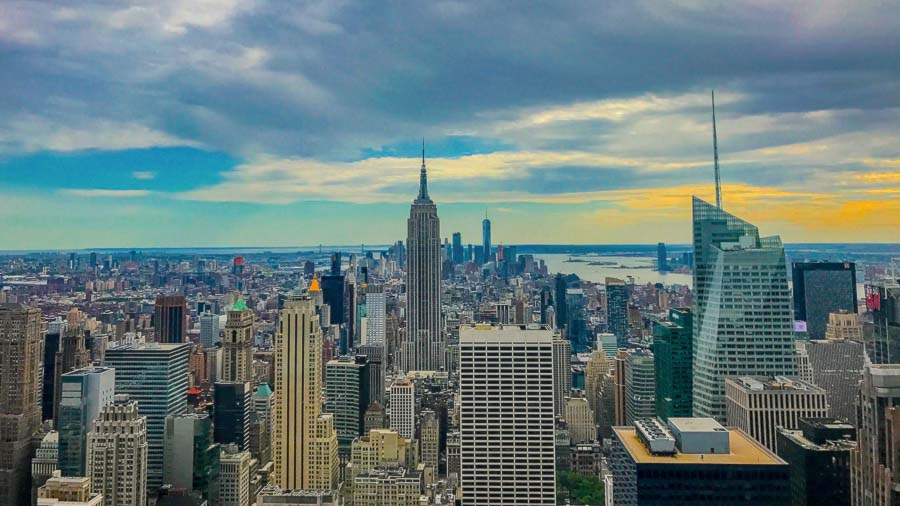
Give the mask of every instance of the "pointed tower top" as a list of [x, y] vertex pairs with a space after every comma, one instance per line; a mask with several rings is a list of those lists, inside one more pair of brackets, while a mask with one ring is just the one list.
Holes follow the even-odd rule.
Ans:
[[312, 292], [316, 292], [321, 291], [320, 285], [316, 274], [315, 272], [312, 280], [308, 289], [308, 291]]
[[422, 163], [420, 173], [420, 187], [418, 196], [415, 202], [430, 203], [431, 201], [427, 189], [427, 179], [425, 159], [425, 148], [424, 139], [423, 137], [422, 146]]
[[719, 160], [717, 146], [717, 133], [716, 128], [715, 105], [714, 90], [711, 90], [712, 110], [713, 135], [714, 151], [714, 166], [715, 188], [716, 206], [720, 208], [722, 207], [721, 198], [721, 190], [720, 175]]

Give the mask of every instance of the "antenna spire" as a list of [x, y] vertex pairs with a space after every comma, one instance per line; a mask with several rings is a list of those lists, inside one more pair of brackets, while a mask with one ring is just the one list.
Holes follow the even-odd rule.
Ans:
[[713, 142], [714, 146], [714, 164], [716, 207], [720, 208], [722, 207], [721, 198], [721, 188], [720, 175], [719, 160], [717, 144], [716, 117], [715, 116], [715, 103], [714, 90], [711, 91], [712, 107]]
[[425, 143], [423, 137], [422, 144], [422, 163], [420, 173], [420, 186], [418, 198], [415, 200], [424, 202], [431, 201], [428, 195], [427, 186], [427, 179], [425, 159]]

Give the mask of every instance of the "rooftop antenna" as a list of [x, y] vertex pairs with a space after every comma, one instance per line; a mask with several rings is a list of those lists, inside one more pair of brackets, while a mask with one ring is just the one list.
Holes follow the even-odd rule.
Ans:
[[721, 209], [722, 206], [721, 201], [721, 192], [720, 173], [718, 152], [717, 145], [717, 133], [716, 129], [715, 106], [714, 90], [711, 91], [712, 105], [713, 140], [714, 146], [714, 163], [715, 185], [716, 206]]

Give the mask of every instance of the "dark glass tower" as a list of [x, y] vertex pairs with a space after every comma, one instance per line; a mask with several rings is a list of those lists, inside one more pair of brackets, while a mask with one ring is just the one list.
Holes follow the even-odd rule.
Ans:
[[692, 393], [693, 383], [692, 364], [692, 316], [689, 309], [671, 309], [669, 313], [669, 321], [655, 323], [653, 329], [653, 353], [655, 364], [656, 386], [656, 394], [655, 398], [657, 415], [665, 421], [672, 417], [692, 417]]
[[809, 263], [792, 263], [794, 319], [807, 322], [808, 335], [812, 339], [824, 339], [829, 313], [844, 310], [857, 313], [857, 297], [855, 264], [850, 262], [813, 262]]
[[253, 391], [249, 382], [216, 382], [214, 389], [214, 414], [213, 418], [214, 436], [214, 442], [222, 444], [235, 444], [242, 450], [248, 450], [250, 439], [250, 417], [252, 410], [252, 397]]
[[482, 223], [483, 231], [483, 242], [482, 246], [483, 250], [483, 263], [487, 263], [492, 260], [491, 247], [491, 222], [486, 216]]

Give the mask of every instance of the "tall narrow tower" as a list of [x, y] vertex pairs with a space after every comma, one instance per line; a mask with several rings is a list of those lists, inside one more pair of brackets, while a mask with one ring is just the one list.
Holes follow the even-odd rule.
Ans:
[[254, 318], [253, 313], [247, 306], [244, 300], [238, 300], [228, 312], [223, 342], [224, 346], [224, 356], [222, 381], [242, 383], [252, 381], [252, 348], [254, 336], [253, 329]]
[[714, 165], [715, 187], [716, 207], [721, 209], [722, 205], [721, 200], [721, 192], [720, 173], [718, 152], [717, 145], [716, 116], [715, 118], [715, 104], [714, 91], [711, 91], [712, 109], [713, 136], [714, 152]]
[[488, 217], [485, 211], [485, 217], [482, 224], [483, 230], [483, 263], [487, 263], [491, 261], [491, 222]]
[[406, 341], [403, 351], [403, 368], [407, 370], [443, 370], [444, 347], [441, 332], [440, 281], [441, 267], [441, 246], [440, 225], [436, 206], [428, 195], [425, 159], [423, 143], [419, 193], [411, 206], [408, 222], [407, 303], [408, 320]]

